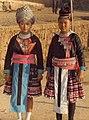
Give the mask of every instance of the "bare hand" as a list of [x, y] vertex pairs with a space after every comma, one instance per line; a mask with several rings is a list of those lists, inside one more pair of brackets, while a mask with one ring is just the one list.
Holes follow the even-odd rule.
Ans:
[[5, 74], [5, 76], [4, 77], [6, 82], [9, 82], [11, 79], [10, 74]]
[[79, 81], [84, 81], [85, 75], [85, 71], [81, 70], [79, 76]]
[[38, 74], [38, 80], [42, 80], [43, 78], [42, 74]]
[[50, 77], [50, 72], [47, 72], [46, 79], [48, 80]]

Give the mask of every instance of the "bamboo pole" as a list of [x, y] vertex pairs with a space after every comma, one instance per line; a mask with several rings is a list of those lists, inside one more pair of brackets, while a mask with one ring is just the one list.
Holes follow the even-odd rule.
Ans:
[[71, 29], [73, 30], [73, 0], [70, 0], [71, 7], [71, 11], [72, 21], [72, 27], [71, 25], [72, 28]]

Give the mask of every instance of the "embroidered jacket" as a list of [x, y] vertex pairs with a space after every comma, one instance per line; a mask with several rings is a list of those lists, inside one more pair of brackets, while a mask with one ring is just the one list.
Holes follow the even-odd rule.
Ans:
[[[23, 52], [22, 48], [19, 43], [16, 39], [17, 39], [17, 35], [16, 35], [12, 37], [8, 46], [8, 47], [5, 59], [4, 72], [5, 73], [10, 73], [11, 61], [13, 53], [24, 55], [24, 50]], [[32, 42], [32, 43], [36, 43], [30, 54], [35, 54], [37, 58], [37, 65], [38, 73], [42, 74], [43, 72], [43, 58], [41, 44], [38, 38], [36, 38], [38, 37], [33, 34], [30, 38]]]
[[[60, 38], [58, 34], [55, 34], [52, 39], [51, 43], [49, 47], [48, 55], [47, 59], [47, 63], [46, 68], [48, 72], [51, 68], [52, 66], [52, 58], [55, 57], [61, 59], [66, 58], [66, 55], [65, 42], [63, 43], [59, 40]], [[69, 35], [69, 42], [68, 40], [69, 45], [71, 45], [71, 50], [70, 47], [68, 48], [70, 51], [70, 57], [74, 57], [77, 56], [80, 68], [80, 69], [85, 70], [85, 61], [83, 51], [82, 45], [80, 39], [77, 34], [73, 33]], [[71, 42], [72, 44], [70, 44]]]

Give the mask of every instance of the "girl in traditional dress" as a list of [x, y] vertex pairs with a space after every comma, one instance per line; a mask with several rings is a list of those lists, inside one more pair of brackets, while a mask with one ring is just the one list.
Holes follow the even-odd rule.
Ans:
[[68, 8], [63, 8], [65, 9], [61, 9], [59, 13], [58, 23], [60, 31], [61, 32], [56, 33], [53, 37], [50, 45], [49, 48], [47, 60], [46, 71], [47, 69], [47, 82], [44, 93], [45, 96], [51, 98], [55, 98], [54, 109], [54, 110], [56, 113], [56, 119], [58, 120], [62, 120], [62, 114], [67, 114], [68, 112], [68, 120], [74, 120], [74, 116], [76, 105], [76, 101], [79, 99], [83, 99], [84, 97], [84, 91], [82, 86], [82, 82], [84, 79], [85, 63], [83, 51], [81, 42], [79, 37], [77, 34], [70, 30], [71, 28], [71, 20], [70, 9]]
[[20, 29], [20, 32], [11, 38], [11, 39], [9, 43], [5, 59], [4, 71], [5, 75], [6, 85], [5, 83], [4, 93], [9, 94], [11, 94], [10, 109], [13, 112], [17, 112], [18, 118], [18, 120], [22, 120], [21, 112], [27, 112], [26, 116], [26, 120], [30, 120], [30, 118], [33, 106], [33, 97], [40, 96], [42, 95], [41, 81], [43, 72], [43, 60], [42, 49], [41, 44], [37, 36], [36, 36], [31, 32], [31, 28], [35, 21], [35, 19], [33, 13], [29, 7], [27, 6], [23, 6], [25, 7], [18, 8], [16, 14], [16, 19]]

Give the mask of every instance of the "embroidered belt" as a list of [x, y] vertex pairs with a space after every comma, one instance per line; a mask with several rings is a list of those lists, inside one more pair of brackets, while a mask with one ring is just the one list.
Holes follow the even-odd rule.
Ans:
[[12, 58], [12, 63], [18, 63], [23, 64], [27, 63], [31, 64], [35, 64], [35, 55], [33, 54], [28, 55], [24, 55], [16, 54], [17, 55], [13, 55]]
[[74, 70], [79, 68], [78, 64], [77, 63], [76, 57], [69, 58], [61, 59], [60, 59], [53, 57], [52, 61], [52, 65], [57, 67], [66, 69], [70, 70]]

